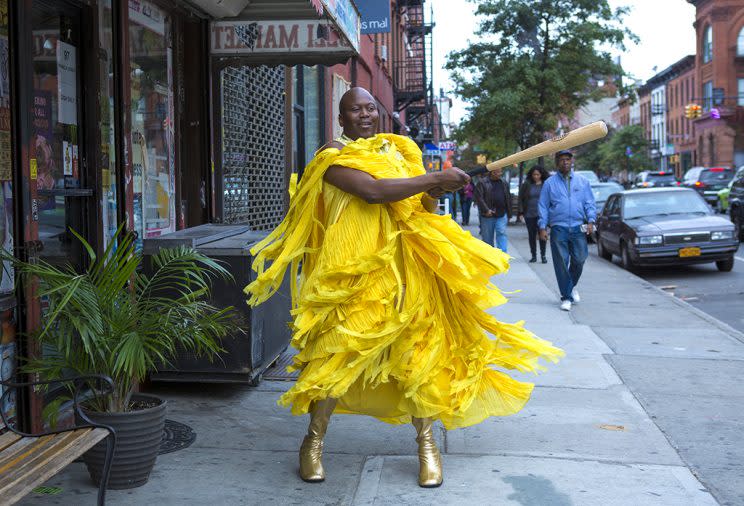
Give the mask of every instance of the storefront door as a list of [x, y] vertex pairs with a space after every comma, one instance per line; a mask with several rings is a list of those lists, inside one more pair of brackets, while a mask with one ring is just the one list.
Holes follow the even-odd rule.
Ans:
[[80, 269], [84, 264], [83, 249], [70, 230], [74, 230], [87, 238], [90, 219], [88, 213], [95, 213], [94, 194], [86, 173], [87, 164], [85, 110], [81, 87], [86, 47], [83, 43], [81, 29], [83, 24], [81, 9], [72, 4], [49, 0], [34, 0], [31, 15], [31, 28], [33, 44], [32, 75], [32, 93], [27, 98], [30, 102], [28, 110], [31, 117], [26, 138], [30, 140], [30, 190], [32, 195], [31, 226], [36, 229], [38, 256], [51, 263], [69, 263]]
[[[21, 183], [17, 185], [14, 194], [19, 201], [16, 208], [20, 216], [18, 245], [22, 256], [30, 261], [41, 260], [57, 265], [70, 265], [79, 270], [85, 268], [87, 257], [85, 250], [70, 230], [75, 230], [93, 245], [97, 245], [99, 210], [95, 192], [96, 180], [88, 169], [97, 151], [98, 129], [93, 118], [97, 117], [97, 78], [91, 70], [99, 55], [93, 38], [94, 9], [86, 3], [60, 0], [26, 0], [15, 4], [14, 17], [18, 31], [16, 39], [19, 54], [23, 55], [17, 62], [18, 139], [21, 149], [20, 165]], [[22, 287], [24, 293], [22, 330], [31, 333], [41, 325], [48, 310], [48, 301], [37, 296], [34, 285], [28, 284]], [[41, 394], [29, 391], [25, 397], [23, 412], [30, 416], [25, 422], [35, 429], [40, 428], [43, 399]], [[43, 349], [29, 336], [18, 351], [21, 356], [53, 355], [54, 350]]]

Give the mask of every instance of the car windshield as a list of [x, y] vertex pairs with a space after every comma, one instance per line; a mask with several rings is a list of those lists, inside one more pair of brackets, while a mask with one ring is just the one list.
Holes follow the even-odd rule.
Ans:
[[596, 202], [597, 201], [606, 201], [609, 196], [614, 193], [619, 192], [623, 190], [622, 186], [618, 184], [607, 184], [605, 185], [600, 185], [592, 186], [592, 191]]
[[653, 182], [657, 184], [660, 183], [674, 183], [675, 179], [674, 174], [671, 173], [667, 174], [649, 174], [647, 179], [649, 182]]
[[627, 219], [658, 215], [687, 214], [687, 213], [700, 214], [710, 214], [710, 210], [707, 205], [697, 193], [692, 191], [668, 191], [666, 192], [657, 192], [626, 194], [624, 204], [624, 218]]
[[716, 171], [708, 170], [701, 173], [700, 177], [700, 181], [707, 184], [725, 184], [733, 178], [733, 171], [728, 170]]
[[579, 170], [574, 172], [582, 176], [587, 179], [590, 183], [595, 182], [599, 182], [599, 179], [595, 172], [588, 170]]

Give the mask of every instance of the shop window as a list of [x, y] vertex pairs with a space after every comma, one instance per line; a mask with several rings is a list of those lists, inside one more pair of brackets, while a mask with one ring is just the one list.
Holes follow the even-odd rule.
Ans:
[[150, 2], [142, 1], [129, 3], [129, 19], [131, 99], [131, 155], [133, 171], [134, 200], [133, 205], [135, 230], [139, 233], [138, 241], [141, 246], [143, 238], [158, 236], [175, 230], [175, 166], [174, 123], [173, 68], [173, 55], [171, 43], [171, 20], [168, 14]]
[[321, 97], [320, 92], [323, 66], [309, 66], [297, 65], [293, 70], [293, 134], [294, 170], [301, 174], [316, 152], [323, 145], [322, 130], [321, 105]]
[[105, 248], [114, 235], [118, 224], [117, 213], [117, 191], [118, 181], [116, 157], [115, 115], [114, 111], [116, 82], [115, 76], [112, 0], [99, 1], [100, 67], [100, 164], [102, 188], [102, 199], [101, 203], [103, 243]]
[[738, 100], [737, 102], [739, 106], [744, 106], [744, 78], [739, 78], [738, 81]]
[[703, 63], [707, 63], [712, 61], [713, 55], [713, 42], [712, 27], [707, 25], [704, 32], [702, 46], [702, 53]]
[[315, 152], [323, 145], [323, 138], [321, 129], [322, 123], [321, 94], [320, 94], [323, 71], [323, 67], [319, 66], [315, 66], [311, 67], [303, 66], [304, 101], [305, 115], [304, 121], [305, 131], [305, 156], [306, 162], [310, 162]]
[[744, 57], [744, 28], [743, 26], [738, 35], [737, 42], [737, 56]]
[[[11, 129], [11, 96], [9, 71], [9, 61], [10, 53], [8, 25], [8, 0], [0, 0], [0, 65], [2, 65], [0, 77], [0, 247], [8, 254], [13, 254], [13, 183]], [[14, 294], [15, 290], [13, 269], [11, 262], [2, 262], [2, 272], [0, 272], [0, 380], [9, 380], [14, 372], [16, 360], [15, 305]], [[9, 393], [3, 401], [4, 387], [0, 386], [0, 408], [8, 419], [14, 419], [16, 411], [15, 393]]]

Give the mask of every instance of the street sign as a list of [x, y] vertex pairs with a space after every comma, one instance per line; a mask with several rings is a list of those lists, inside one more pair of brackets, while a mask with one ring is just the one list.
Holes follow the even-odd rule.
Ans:
[[361, 34], [390, 33], [390, 20], [391, 10], [389, 1], [369, 0], [355, 0], [355, 3], [359, 10], [361, 18]]

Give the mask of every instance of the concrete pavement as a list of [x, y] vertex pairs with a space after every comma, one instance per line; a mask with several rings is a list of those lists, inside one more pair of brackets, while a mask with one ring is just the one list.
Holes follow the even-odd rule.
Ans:
[[[540, 376], [528, 378], [537, 384], [532, 400], [523, 411], [512, 417], [490, 419], [474, 427], [452, 431], [436, 430], [444, 458], [445, 483], [438, 489], [421, 489], [416, 485], [417, 462], [413, 427], [389, 426], [367, 417], [334, 416], [326, 440], [324, 463], [329, 477], [323, 484], [306, 484], [297, 477], [297, 451], [308, 421], [276, 406], [276, 400], [290, 383], [265, 381], [256, 388], [238, 385], [166, 385], [151, 388], [170, 402], [168, 418], [193, 426], [198, 438], [191, 447], [159, 457], [150, 482], [139, 489], [109, 492], [109, 505], [258, 504], [418, 505], [435, 504], [604, 505], [690, 505], [743, 504], [741, 429], [741, 384], [744, 377], [744, 345], [723, 328], [719, 328], [640, 279], [614, 265], [591, 257], [580, 287], [583, 299], [570, 314], [559, 310], [552, 265], [527, 264], [526, 233], [522, 227], [509, 227], [511, 253], [514, 257], [510, 273], [493, 279], [503, 289], [512, 292], [510, 303], [490, 310], [503, 321], [525, 320], [528, 329], [566, 349], [567, 357]], [[21, 505], [95, 504], [95, 493], [83, 464], [75, 463], [47, 484], [62, 489], [57, 495], [31, 495]]]

